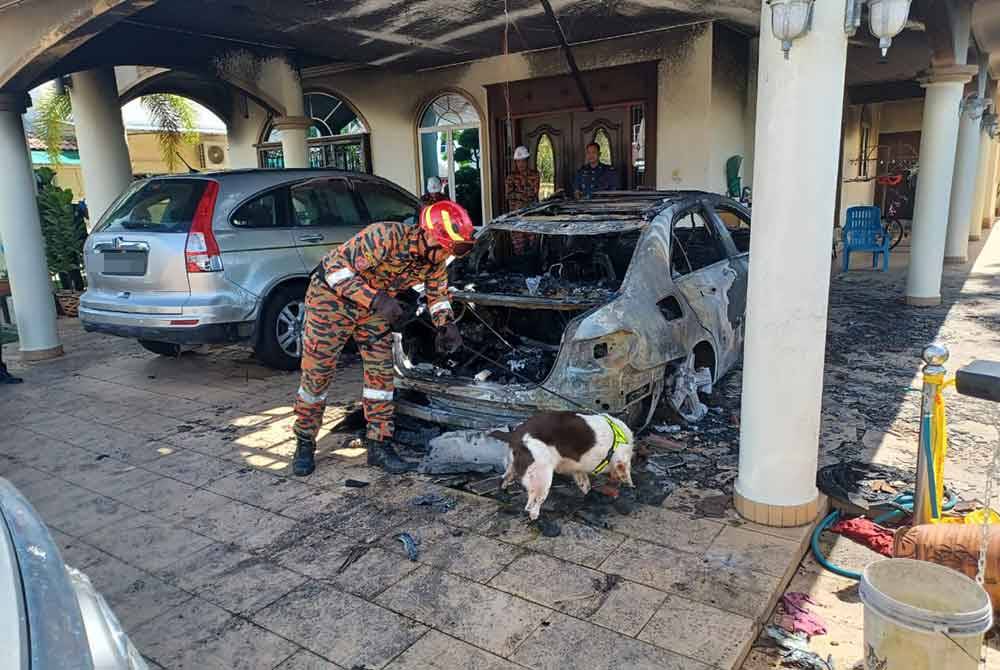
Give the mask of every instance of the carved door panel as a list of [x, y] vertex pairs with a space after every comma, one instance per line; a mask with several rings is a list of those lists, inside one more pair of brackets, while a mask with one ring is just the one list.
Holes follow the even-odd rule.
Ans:
[[[573, 174], [575, 169], [572, 162], [572, 114], [563, 113], [522, 119], [520, 123], [521, 142], [531, 151], [530, 165], [539, 171], [542, 177], [541, 196], [543, 198], [561, 190], [571, 192]], [[539, 161], [540, 148], [542, 152], [542, 162]]]
[[631, 172], [628, 168], [631, 160], [631, 144], [628, 109], [613, 109], [599, 110], [592, 112], [574, 112], [573, 117], [573, 124], [575, 128], [574, 155], [574, 171], [585, 163], [585, 146], [591, 142], [597, 142], [602, 148], [601, 162], [608, 163], [618, 172], [620, 189], [630, 189], [633, 185], [629, 183]]

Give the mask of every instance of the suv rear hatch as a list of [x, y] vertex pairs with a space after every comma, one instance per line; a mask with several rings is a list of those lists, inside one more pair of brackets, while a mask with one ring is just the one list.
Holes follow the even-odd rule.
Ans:
[[182, 315], [184, 302], [190, 294], [189, 271], [212, 271], [210, 248], [206, 249], [206, 230], [209, 248], [215, 244], [211, 234], [211, 221], [219, 185], [215, 181], [196, 178], [153, 179], [134, 183], [108, 210], [89, 237], [85, 246], [88, 289], [83, 300], [87, 308], [106, 311], [168, 315]]

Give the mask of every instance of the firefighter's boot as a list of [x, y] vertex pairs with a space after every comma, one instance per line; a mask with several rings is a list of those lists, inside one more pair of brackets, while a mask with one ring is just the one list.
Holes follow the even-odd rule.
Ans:
[[309, 476], [315, 469], [315, 465], [314, 456], [316, 447], [315, 438], [297, 435], [297, 445], [292, 464], [293, 473], [297, 476]]
[[367, 452], [367, 464], [381, 467], [390, 474], [402, 474], [416, 469], [416, 464], [402, 459], [390, 442], [366, 438], [364, 442]]

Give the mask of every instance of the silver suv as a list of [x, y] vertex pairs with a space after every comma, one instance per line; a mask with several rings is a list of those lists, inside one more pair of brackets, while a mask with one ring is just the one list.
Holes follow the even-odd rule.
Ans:
[[143, 347], [161, 355], [176, 355], [182, 345], [250, 341], [262, 362], [280, 369], [297, 369], [301, 353], [302, 304], [308, 275], [329, 249], [345, 241], [372, 221], [404, 221], [417, 213], [420, 200], [386, 180], [368, 175], [328, 170], [266, 169], [157, 177], [133, 183], [100, 220], [84, 246], [88, 288], [81, 299], [79, 315], [86, 330], [138, 339]]

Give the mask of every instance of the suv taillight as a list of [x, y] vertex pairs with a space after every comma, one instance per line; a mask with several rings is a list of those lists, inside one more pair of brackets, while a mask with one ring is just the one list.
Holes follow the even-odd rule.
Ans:
[[197, 273], [222, 271], [223, 267], [220, 250], [212, 230], [212, 222], [215, 204], [219, 188], [218, 182], [208, 181], [196, 208], [191, 227], [187, 236], [185, 248], [185, 260], [188, 273]]

